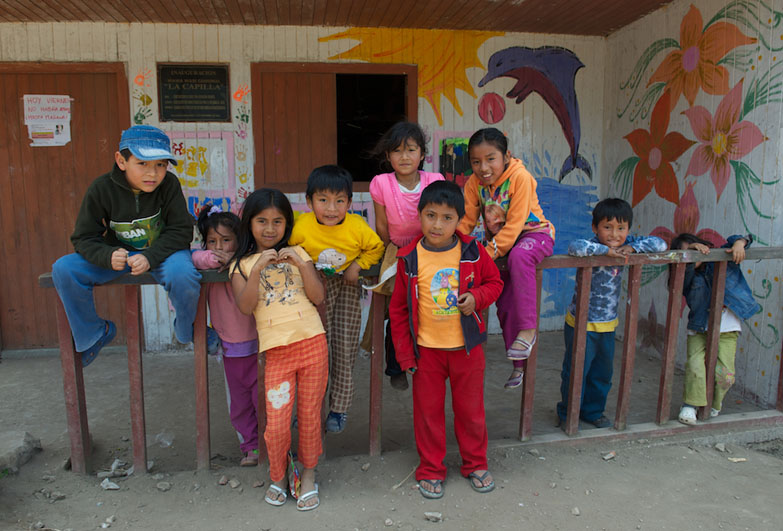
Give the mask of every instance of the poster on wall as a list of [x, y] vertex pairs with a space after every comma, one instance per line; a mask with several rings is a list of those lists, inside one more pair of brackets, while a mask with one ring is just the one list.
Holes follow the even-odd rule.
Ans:
[[67, 95], [31, 95], [27, 94], [23, 96], [24, 116], [24, 121], [28, 128], [28, 136], [32, 141], [31, 146], [35, 147], [48, 146], [62, 146], [67, 144], [71, 139], [70, 123], [71, 119], [71, 98]]

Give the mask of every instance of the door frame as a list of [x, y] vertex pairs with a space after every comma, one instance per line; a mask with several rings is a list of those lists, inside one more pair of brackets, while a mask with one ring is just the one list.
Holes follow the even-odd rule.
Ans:
[[[292, 73], [337, 74], [400, 75], [406, 76], [405, 112], [407, 119], [414, 122], [418, 122], [418, 66], [407, 64], [347, 63], [329, 63], [315, 62], [311, 63], [293, 62], [252, 62], [251, 67], [251, 80], [256, 79], [263, 73]], [[253, 107], [252, 120], [254, 145], [263, 145], [263, 117], [260, 109]], [[302, 185], [298, 183], [285, 184], [281, 183], [274, 184], [282, 191], [289, 193], [303, 192]], [[255, 176], [262, 174], [261, 158], [258, 154], [260, 150], [254, 150], [254, 180], [253, 187], [257, 188]], [[369, 192], [369, 182], [354, 182], [354, 192]], [[251, 90], [260, 90], [260, 88], [251, 86]]]

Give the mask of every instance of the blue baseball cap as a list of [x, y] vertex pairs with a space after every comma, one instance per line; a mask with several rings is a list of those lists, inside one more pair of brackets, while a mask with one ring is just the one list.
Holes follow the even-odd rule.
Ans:
[[177, 164], [171, 152], [170, 140], [166, 133], [160, 129], [149, 125], [136, 125], [122, 132], [121, 138], [119, 146], [119, 150], [128, 149], [136, 157], [141, 160], [147, 161], [160, 160], [168, 160], [173, 164]]

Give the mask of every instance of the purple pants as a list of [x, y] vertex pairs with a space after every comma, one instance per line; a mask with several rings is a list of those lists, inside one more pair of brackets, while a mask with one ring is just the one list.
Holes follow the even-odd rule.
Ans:
[[552, 255], [554, 242], [547, 232], [534, 232], [522, 236], [508, 254], [507, 271], [501, 271], [501, 277], [504, 283], [504, 288], [496, 303], [497, 307], [497, 313], [502, 330], [506, 348], [510, 348], [520, 331], [535, 328], [537, 323], [536, 286], [536, 265], [546, 257]]
[[257, 381], [257, 364], [258, 356], [254, 354], [249, 356], [239, 357], [223, 357], [224, 368], [229, 391], [229, 410], [231, 423], [241, 438], [240, 450], [245, 453], [258, 449], [258, 431], [257, 412], [258, 404]]

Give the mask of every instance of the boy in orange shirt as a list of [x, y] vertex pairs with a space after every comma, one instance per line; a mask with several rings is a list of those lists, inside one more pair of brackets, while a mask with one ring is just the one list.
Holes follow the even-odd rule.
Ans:
[[457, 232], [457, 225], [465, 210], [462, 192], [456, 184], [448, 181], [438, 181], [428, 185], [422, 193], [418, 207], [423, 235], [398, 252], [398, 271], [389, 311], [396, 356], [401, 368], [413, 376], [414, 431], [420, 462], [416, 474], [421, 494], [426, 498], [442, 498], [446, 469], [443, 462], [446, 452], [445, 417], [444, 407], [446, 379], [450, 379], [455, 430], [463, 463], [460, 471], [474, 490], [484, 493], [494, 489], [495, 484], [487, 468], [487, 433], [483, 398], [485, 361], [482, 344], [487, 338], [486, 326], [480, 313], [498, 298], [503, 286], [498, 269], [483, 247], [473, 238]]

